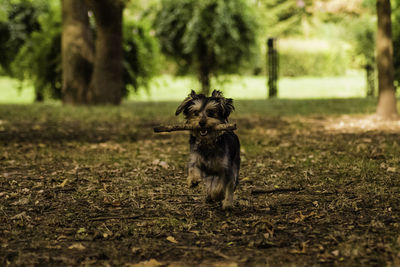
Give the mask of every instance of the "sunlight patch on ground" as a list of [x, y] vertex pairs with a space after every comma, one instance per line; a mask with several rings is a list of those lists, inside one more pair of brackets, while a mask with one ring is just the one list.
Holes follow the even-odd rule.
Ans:
[[344, 115], [337, 118], [329, 118], [323, 123], [326, 130], [346, 132], [373, 131], [398, 132], [400, 131], [400, 120], [383, 120], [375, 115], [362, 115], [356, 116]]

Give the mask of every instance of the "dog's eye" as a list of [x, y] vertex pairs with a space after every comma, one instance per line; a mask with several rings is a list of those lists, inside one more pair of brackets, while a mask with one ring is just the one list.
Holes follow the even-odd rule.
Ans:
[[199, 116], [199, 111], [195, 111], [193, 114], [195, 115], [193, 116]]
[[215, 117], [215, 112], [211, 110], [210, 110], [208, 111], [207, 112], [207, 116], [210, 117]]

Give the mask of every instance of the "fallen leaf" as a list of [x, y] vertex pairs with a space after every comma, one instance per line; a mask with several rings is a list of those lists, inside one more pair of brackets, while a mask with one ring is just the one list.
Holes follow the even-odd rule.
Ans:
[[25, 211], [23, 212], [22, 212], [10, 218], [13, 219], [25, 219], [29, 220], [30, 218], [31, 217], [27, 215]]
[[85, 250], [86, 248], [80, 243], [76, 243], [68, 247], [70, 249]]
[[25, 197], [26, 198], [22, 198], [15, 202], [11, 203], [11, 205], [25, 205], [29, 203], [29, 198]]
[[86, 230], [85, 228], [81, 228], [77, 231], [78, 235], [79, 233], [83, 233], [87, 231]]
[[59, 186], [59, 187], [63, 188], [67, 183], [69, 180], [67, 177]]
[[337, 256], [335, 257], [339, 256], [339, 250], [335, 250], [331, 252], [333, 256]]
[[194, 235], [199, 236], [200, 234], [200, 232], [196, 230], [192, 230], [189, 232], [196, 234]]
[[389, 167], [388, 169], [387, 167], [387, 172], [394, 172], [392, 173], [396, 172], [396, 168], [394, 167]]
[[178, 242], [174, 237], [170, 236], [169, 235], [166, 239], [171, 242], [177, 244]]
[[251, 178], [249, 177], [245, 177], [240, 180], [243, 182], [251, 181]]
[[140, 248], [136, 247], [132, 247], [131, 250], [132, 253], [135, 254], [140, 251]]
[[150, 259], [149, 261], [143, 261], [136, 264], [130, 265], [133, 267], [156, 267], [163, 266], [164, 264], [154, 259]]

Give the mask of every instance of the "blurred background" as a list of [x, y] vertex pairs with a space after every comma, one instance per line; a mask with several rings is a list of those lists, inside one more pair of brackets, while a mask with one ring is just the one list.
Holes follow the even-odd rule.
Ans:
[[[269, 95], [268, 81], [272, 68], [276, 68], [278, 98], [343, 98], [377, 96], [375, 41], [377, 20], [375, 0], [243, 0], [233, 1], [211, 0], [142, 0], [130, 1], [116, 0], [122, 13], [122, 45], [123, 53], [122, 66], [123, 86], [115, 86], [123, 101], [159, 101], [180, 100], [192, 89], [205, 92], [215, 88], [222, 90], [227, 96], [237, 99], [266, 99]], [[68, 27], [63, 19], [70, 17], [72, 0], [59, 1], [49, 0], [0, 0], [0, 103], [28, 103], [44, 101], [66, 101], [63, 86], [63, 67], [76, 63], [62, 63], [68, 56], [62, 53], [62, 37]], [[100, 50], [97, 40], [102, 38], [96, 28], [101, 28], [101, 11], [107, 10], [106, 6], [97, 6], [88, 0], [86, 7], [74, 7], [83, 10], [85, 26], [91, 34], [89, 45], [93, 51]], [[392, 12], [395, 76], [395, 86], [400, 79], [400, 60], [398, 49], [400, 45], [400, 3], [392, 0]], [[82, 40], [74, 37], [64, 47], [73, 47]], [[100, 61], [95, 55], [88, 59], [89, 63]], [[89, 67], [89, 73], [95, 72], [96, 67]], [[268, 48], [268, 38], [274, 47]], [[111, 16], [102, 21], [114, 20]], [[94, 85], [89, 82], [88, 88]]]

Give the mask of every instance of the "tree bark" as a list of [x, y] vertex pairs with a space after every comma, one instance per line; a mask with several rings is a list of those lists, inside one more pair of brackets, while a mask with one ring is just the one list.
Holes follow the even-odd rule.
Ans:
[[209, 95], [211, 86], [211, 74], [213, 71], [214, 58], [212, 54], [209, 50], [205, 39], [201, 38], [198, 45], [199, 46], [198, 51], [196, 57], [197, 57], [198, 65], [198, 78], [201, 85], [201, 93], [207, 96]]
[[201, 69], [199, 75], [199, 79], [201, 84], [202, 90], [201, 88], [201, 93], [202, 93], [207, 96], [210, 92], [210, 72], [205, 69]]
[[386, 119], [397, 118], [398, 114], [396, 104], [396, 100], [394, 82], [393, 52], [391, 17], [391, 11], [390, 0], [377, 0], [378, 31], [377, 34], [377, 59], [378, 75], [379, 97], [376, 114], [379, 116]]
[[118, 0], [85, 0], [89, 7], [93, 12], [96, 24], [96, 38], [95, 51], [94, 66], [91, 83], [89, 87], [88, 98], [89, 103], [94, 104], [113, 104], [117, 105], [121, 102], [123, 85], [123, 64], [122, 33], [122, 18], [124, 5], [122, 1]]
[[93, 42], [92, 33], [89, 25], [88, 10], [84, 1], [78, 0], [62, 0], [62, 15], [63, 19], [62, 26], [62, 71], [62, 99], [65, 104], [87, 104], [87, 91], [91, 77], [93, 57]]

